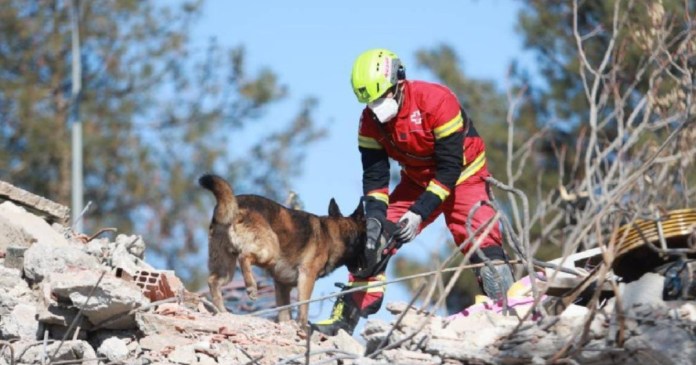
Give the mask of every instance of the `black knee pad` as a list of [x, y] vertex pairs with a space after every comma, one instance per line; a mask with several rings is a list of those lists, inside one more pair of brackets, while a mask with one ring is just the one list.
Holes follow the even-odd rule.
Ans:
[[[491, 246], [480, 248], [480, 249], [487, 258], [491, 260], [495, 260], [506, 261], [507, 257], [502, 247], [503, 246]], [[474, 264], [482, 263], [483, 259], [479, 256], [477, 252], [474, 252], [470, 258], [470, 262]]]

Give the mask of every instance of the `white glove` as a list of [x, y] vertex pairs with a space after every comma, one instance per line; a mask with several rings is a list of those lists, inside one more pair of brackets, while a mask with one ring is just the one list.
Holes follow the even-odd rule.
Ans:
[[399, 227], [395, 233], [395, 235], [399, 243], [405, 243], [409, 242], [415, 238], [419, 231], [420, 224], [423, 222], [421, 216], [409, 210], [401, 217], [397, 225]]

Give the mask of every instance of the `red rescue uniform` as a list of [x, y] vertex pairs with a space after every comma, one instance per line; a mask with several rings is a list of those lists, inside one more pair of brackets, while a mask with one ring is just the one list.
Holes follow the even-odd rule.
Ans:
[[[461, 246], [467, 239], [467, 219], [473, 206], [489, 199], [487, 184], [484, 179], [490, 175], [487, 168], [484, 142], [476, 132], [471, 122], [463, 112], [456, 96], [445, 86], [428, 82], [407, 80], [403, 82], [400, 108], [396, 117], [384, 124], [380, 123], [368, 107], [363, 110], [359, 130], [359, 145], [363, 168], [363, 185], [367, 216], [397, 222], [408, 209], [422, 216], [423, 220], [420, 231], [442, 214], [457, 246], [465, 254], [472, 245]], [[492, 218], [495, 212], [489, 205], [481, 205], [471, 219], [473, 232]], [[381, 302], [381, 293], [354, 293], [353, 297], [362, 309]], [[502, 247], [501, 232], [496, 222], [487, 236], [482, 238], [481, 248], [496, 246]], [[389, 157], [401, 165], [401, 180], [389, 195]], [[357, 279], [351, 275], [349, 281], [352, 287], [373, 283], [375, 278]]]

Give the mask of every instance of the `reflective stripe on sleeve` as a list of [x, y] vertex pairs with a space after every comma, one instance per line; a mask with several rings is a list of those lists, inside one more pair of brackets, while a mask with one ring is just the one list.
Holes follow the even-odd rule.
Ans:
[[361, 147], [371, 149], [383, 149], [383, 148], [379, 143], [378, 141], [373, 138], [360, 135], [359, 135], [358, 139], [358, 143], [359, 147]]
[[383, 202], [388, 205], [389, 203], [389, 198], [388, 194], [384, 192], [379, 190], [375, 190], [368, 193], [367, 196], [372, 197], [377, 200]]
[[448, 197], [450, 193], [449, 189], [448, 189], [440, 184], [435, 180], [431, 180], [428, 185], [426, 189], [426, 191], [430, 191], [431, 192], [439, 197], [441, 201], [443, 201]]
[[463, 119], [460, 111], [456, 117], [442, 125], [434, 129], [434, 134], [436, 139], [440, 139], [449, 136], [460, 128], [463, 128]]

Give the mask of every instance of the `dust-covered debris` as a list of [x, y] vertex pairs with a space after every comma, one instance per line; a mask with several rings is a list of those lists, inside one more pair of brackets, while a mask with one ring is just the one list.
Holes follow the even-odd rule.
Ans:
[[652, 273], [632, 283], [620, 285], [621, 307], [614, 297], [595, 310], [572, 304], [557, 315], [541, 314], [521, 323], [519, 318], [484, 310], [443, 317], [409, 307], [407, 303], [387, 303], [385, 308], [393, 314], [393, 321], [369, 319], [362, 333], [351, 336], [344, 332], [329, 338], [315, 332], [309, 337], [295, 322], [277, 323], [261, 317], [211, 312], [204, 298], [187, 290], [173, 271], [156, 270], [145, 261], [146, 244], [141, 236], [120, 234], [112, 240], [105, 238], [88, 239], [63, 225], [49, 222], [11, 201], [5, 201], [0, 206], [0, 237], [11, 237], [0, 243], [0, 364], [38, 364], [61, 361], [98, 364], [117, 363], [140, 364], [301, 364], [308, 363], [355, 364], [466, 364], [547, 363], [561, 357], [585, 364], [642, 363], [691, 364], [696, 357], [696, 304], [692, 301], [662, 301], [664, 276]]
[[32, 213], [45, 218], [49, 221], [63, 224], [67, 223], [70, 217], [70, 211], [67, 207], [27, 191], [4, 181], [0, 181], [0, 201], [9, 200], [23, 207], [32, 211]]

